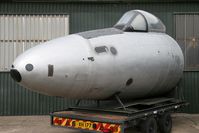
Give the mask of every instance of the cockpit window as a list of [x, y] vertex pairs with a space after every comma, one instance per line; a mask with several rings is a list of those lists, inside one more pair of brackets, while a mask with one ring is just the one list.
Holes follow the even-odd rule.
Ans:
[[151, 32], [166, 32], [166, 27], [165, 26], [160, 19], [153, 15], [145, 11], [137, 10], [139, 12], [145, 17], [148, 25], [148, 30]]
[[126, 25], [136, 14], [136, 12], [128, 12], [124, 14], [118, 22], [117, 24], [122, 25]]
[[108, 52], [108, 48], [105, 46], [98, 46], [100, 47], [95, 47], [95, 51], [98, 53]]
[[135, 31], [146, 31], [147, 29], [146, 21], [142, 15], [141, 14], [137, 14], [137, 15], [133, 20], [131, 23], [131, 25]]
[[121, 30], [126, 31], [137, 31], [160, 32], [166, 32], [166, 30], [165, 26], [161, 21], [160, 19], [159, 19], [155, 16], [147, 12], [140, 10], [132, 10], [127, 12], [126, 12], [117, 23], [114, 27]]

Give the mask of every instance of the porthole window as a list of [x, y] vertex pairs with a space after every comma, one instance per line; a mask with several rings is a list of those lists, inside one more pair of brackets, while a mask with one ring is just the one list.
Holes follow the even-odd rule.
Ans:
[[110, 50], [113, 55], [116, 55], [117, 53], [117, 52], [116, 48], [112, 47], [110, 47]]
[[127, 80], [126, 85], [126, 86], [130, 86], [133, 82], [133, 79], [131, 78]]
[[32, 71], [33, 69], [33, 65], [31, 64], [27, 64], [25, 67], [27, 71]]
[[105, 46], [98, 46], [100, 47], [95, 47], [95, 52], [98, 53], [107, 53], [108, 52], [108, 48]]

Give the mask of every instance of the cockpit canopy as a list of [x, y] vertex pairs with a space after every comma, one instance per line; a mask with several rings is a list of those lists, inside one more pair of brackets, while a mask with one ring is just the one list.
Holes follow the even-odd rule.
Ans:
[[149, 32], [166, 32], [166, 28], [165, 26], [160, 19], [153, 15], [147, 12], [140, 10], [132, 10], [127, 12], [126, 12], [117, 23], [114, 27], [121, 30], [126, 31], [132, 31]]

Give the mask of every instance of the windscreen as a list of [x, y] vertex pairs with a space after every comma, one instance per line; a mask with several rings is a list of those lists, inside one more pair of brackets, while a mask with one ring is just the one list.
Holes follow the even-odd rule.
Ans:
[[155, 16], [152, 14], [145, 11], [139, 10], [132, 10], [127, 12], [126, 12], [116, 24], [114, 27], [127, 32], [141, 31], [150, 32], [166, 32], [166, 30], [165, 26], [160, 19]]

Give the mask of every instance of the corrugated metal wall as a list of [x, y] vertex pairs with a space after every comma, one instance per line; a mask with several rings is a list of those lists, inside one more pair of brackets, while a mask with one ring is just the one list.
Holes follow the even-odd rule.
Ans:
[[182, 87], [184, 95], [184, 98], [191, 104], [182, 110], [183, 112], [194, 113], [199, 113], [199, 71], [192, 72], [190, 71], [185, 71], [184, 74], [183, 78], [180, 84], [181, 88]]
[[[167, 28], [167, 33], [174, 37], [175, 37], [174, 29], [174, 25], [173, 12], [199, 12], [199, 3], [163, 3], [165, 4], [157, 3], [130, 3], [132, 4], [124, 3], [114, 4], [106, 3], [108, 4], [96, 3], [59, 3], [61, 4], [53, 3], [0, 3], [0, 14], [13, 13], [22, 14], [53, 13], [65, 13], [69, 14], [70, 18], [70, 33], [73, 33], [92, 29], [108, 27], [114, 25], [124, 12], [133, 9], [140, 9], [148, 11], [153, 13], [159, 17], [165, 24]], [[54, 97], [45, 96], [35, 93], [31, 92], [17, 85], [11, 79], [8, 73], [0, 73], [0, 97], [0, 115], [10, 115], [33, 114], [45, 114], [53, 110], [57, 109], [61, 109], [72, 104], [74, 102], [70, 100], [59, 99]], [[199, 101], [199, 91], [198, 93], [199, 85], [198, 83], [199, 79], [199, 72], [186, 71], [181, 84], [185, 93], [185, 98], [190, 102], [190, 106], [185, 109], [186, 112], [195, 113], [199, 113], [199, 104], [196, 102]]]
[[69, 33], [69, 16], [67, 15], [15, 15], [9, 15], [3, 14], [5, 15], [0, 15], [0, 68], [0, 72], [5, 71], [9, 71], [12, 64], [15, 58], [20, 54], [30, 48], [40, 43], [56, 38], [60, 36], [68, 35]]

